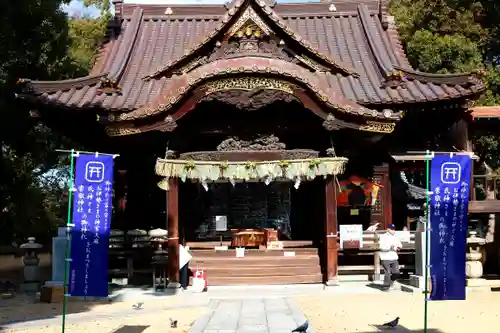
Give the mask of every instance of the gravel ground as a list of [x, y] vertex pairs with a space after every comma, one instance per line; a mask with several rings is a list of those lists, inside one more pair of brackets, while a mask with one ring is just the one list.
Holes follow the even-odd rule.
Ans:
[[[311, 323], [317, 333], [360, 332], [380, 332], [380, 325], [399, 316], [401, 327], [390, 331], [395, 333], [400, 332], [423, 332], [424, 297], [420, 294], [400, 293], [378, 293], [376, 294], [358, 294], [328, 295], [296, 298], [302, 310]], [[467, 294], [467, 301], [428, 302], [428, 309], [429, 316], [428, 327], [428, 333], [460, 333], [481, 332], [488, 333], [498, 331], [500, 324], [500, 293], [488, 292], [474, 292]]]
[[[113, 332], [120, 333], [183, 333], [187, 332], [197, 318], [208, 310], [204, 307], [194, 307], [190, 308], [175, 309], [150, 312], [145, 309], [143, 313], [132, 316], [121, 316], [118, 314], [111, 315], [107, 318], [101, 318], [97, 320], [89, 320], [85, 322], [71, 323], [71, 317], [68, 318], [65, 331], [67, 333], [84, 333], [88, 332], [97, 333], [109, 333]], [[51, 325], [48, 326], [17, 330], [0, 330], [1, 332], [30, 333], [61, 333], [61, 325]], [[174, 329], [169, 328], [169, 317], [178, 320], [178, 327]]]
[[[0, 299], [0, 325], [12, 322], [31, 320], [55, 318], [62, 315], [62, 304], [51, 304], [38, 302], [34, 302], [34, 296], [19, 295], [12, 299]], [[106, 301], [93, 302], [89, 301], [68, 301], [67, 314], [86, 313], [95, 313], [100, 315], [109, 314], [132, 309], [133, 302], [115, 302], [111, 303]], [[146, 300], [144, 307], [149, 310], [174, 307], [185, 302], [185, 298], [178, 296], [169, 296], [169, 297], [156, 300]]]

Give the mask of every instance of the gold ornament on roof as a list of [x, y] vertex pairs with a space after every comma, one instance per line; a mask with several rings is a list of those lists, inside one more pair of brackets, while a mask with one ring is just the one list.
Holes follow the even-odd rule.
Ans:
[[119, 93], [121, 92], [121, 88], [117, 81], [111, 78], [106, 77], [102, 77], [104, 78], [101, 78], [98, 86], [99, 90], [103, 92], [108, 95], [110, 95], [114, 93]]
[[120, 136], [137, 134], [141, 133], [141, 130], [136, 128], [124, 128], [110, 127], [106, 127], [106, 132], [108, 135], [109, 136]]
[[230, 30], [228, 36], [232, 36], [236, 34], [241, 30], [243, 26], [248, 25], [255, 25], [259, 27], [261, 31], [270, 36], [271, 31], [270, 29], [251, 7], [249, 6], [245, 11], [239, 18], [235, 23]]
[[284, 81], [269, 78], [261, 77], [241, 77], [239, 78], [226, 78], [213, 81], [206, 83], [207, 94], [213, 93], [218, 91], [237, 90], [246, 90], [248, 91], [259, 88], [273, 90], [279, 90], [290, 94], [294, 93], [292, 85]]
[[395, 123], [392, 122], [388, 123], [372, 121], [367, 121], [365, 125], [360, 126], [360, 130], [371, 132], [382, 133], [391, 133], [394, 131], [395, 127]]

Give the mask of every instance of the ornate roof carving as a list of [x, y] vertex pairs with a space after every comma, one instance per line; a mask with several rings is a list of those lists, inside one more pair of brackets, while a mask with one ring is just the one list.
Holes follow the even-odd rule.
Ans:
[[[199, 54], [202, 48], [211, 43], [214, 44], [221, 41], [215, 39], [233, 36], [246, 22], [251, 21], [261, 28], [263, 32], [269, 35], [273, 32], [270, 27], [263, 21], [266, 19], [274, 24], [278, 31], [273, 31], [277, 34], [282, 33], [305, 49], [309, 53], [331, 66], [331, 70], [335, 70], [340, 71], [347, 75], [359, 75], [354, 69], [347, 65], [335, 60], [319, 51], [311, 44], [288, 26], [272, 8], [263, 0], [235, 0], [230, 4], [226, 14], [222, 18], [213, 31], [203, 40], [192, 48], [184, 50], [184, 54], [174, 61], [170, 61], [153, 72], [146, 76], [146, 78], [152, 78], [164, 74], [177, 65], [194, 57]], [[255, 11], [258, 10], [259, 14]]]
[[[226, 90], [233, 89], [241, 89], [245, 90], [251, 87], [267, 89], [286, 90], [288, 86], [279, 80], [275, 82], [268, 77], [272, 76], [285, 79], [304, 86], [314, 94], [318, 100], [336, 111], [359, 116], [365, 116], [369, 118], [387, 118], [382, 112], [364, 107], [343, 97], [308, 71], [295, 64], [277, 59], [270, 59], [254, 57], [227, 59], [209, 63], [195, 69], [187, 75], [178, 76], [169, 81], [163, 88], [163, 93], [157, 99], [141, 108], [121, 115], [117, 121], [125, 121], [143, 118], [168, 111], [173, 107], [193, 89], [208, 81], [209, 93], [222, 84], [210, 81], [222, 78], [226, 83]], [[394, 113], [388, 117], [396, 120], [400, 118], [400, 114]], [[235, 75], [235, 79], [223, 79], [228, 75]], [[259, 78], [258, 74], [267, 76]], [[247, 78], [238, 78], [242, 75]]]

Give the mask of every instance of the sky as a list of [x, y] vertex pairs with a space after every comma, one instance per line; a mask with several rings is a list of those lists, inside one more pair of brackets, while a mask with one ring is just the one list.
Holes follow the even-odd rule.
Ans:
[[[147, 4], [223, 4], [229, 1], [227, 0], [125, 0], [124, 3]], [[63, 6], [64, 10], [71, 16], [92, 16], [94, 17], [99, 15], [99, 11], [95, 7], [85, 8], [83, 5], [81, 0], [72, 0], [70, 4]], [[278, 2], [297, 2], [316, 1], [320, 0], [278, 0]]]

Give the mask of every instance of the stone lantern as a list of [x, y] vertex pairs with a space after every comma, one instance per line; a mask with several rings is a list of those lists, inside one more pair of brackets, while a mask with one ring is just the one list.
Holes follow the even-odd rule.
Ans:
[[486, 242], [485, 239], [477, 237], [477, 231], [470, 231], [467, 239], [466, 268], [466, 275], [468, 279], [467, 285], [472, 286], [480, 284], [481, 278], [483, 274], [483, 267], [481, 259], [482, 257], [482, 248]]
[[168, 262], [168, 251], [164, 250], [163, 247], [164, 245], [168, 244], [168, 231], [163, 229], [154, 229], [149, 231], [150, 240], [154, 248], [156, 249], [152, 258], [152, 266], [153, 290], [155, 291], [159, 289], [165, 290], [167, 286]]
[[22, 260], [24, 267], [24, 281], [21, 285], [21, 290], [25, 292], [34, 292], [38, 291], [40, 285], [39, 262], [38, 254], [43, 246], [35, 242], [36, 239], [33, 237], [29, 237], [27, 243], [21, 245], [20, 248], [23, 252], [23, 256]]

